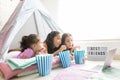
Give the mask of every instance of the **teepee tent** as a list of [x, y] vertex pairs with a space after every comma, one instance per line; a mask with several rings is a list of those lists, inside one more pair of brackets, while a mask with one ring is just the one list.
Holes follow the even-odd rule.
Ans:
[[17, 48], [19, 47], [19, 43], [21, 39], [22, 36], [30, 34], [39, 34], [42, 40], [43, 41], [44, 41], [47, 35], [50, 31], [56, 30], [62, 33], [62, 31], [55, 23], [50, 15], [47, 11], [43, 6], [40, 1], [41, 0], [20, 0], [18, 4], [14, 11], [6, 23], [2, 28], [0, 31], [0, 59], [2, 59], [5, 55], [8, 50], [8, 49], [12, 49]]

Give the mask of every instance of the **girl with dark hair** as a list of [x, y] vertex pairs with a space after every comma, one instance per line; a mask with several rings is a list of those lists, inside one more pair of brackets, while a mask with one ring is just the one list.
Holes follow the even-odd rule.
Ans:
[[60, 52], [66, 49], [66, 46], [64, 45], [60, 46], [61, 42], [61, 36], [59, 32], [57, 31], [53, 31], [49, 33], [45, 41], [44, 42], [44, 47], [46, 48], [47, 52], [47, 53], [52, 54], [55, 56], [56, 55]]
[[31, 34], [27, 36], [23, 36], [21, 42], [20, 43], [21, 53], [16, 57], [19, 58], [29, 58], [33, 57], [43, 51], [44, 53], [43, 49], [44, 49], [41, 44], [40, 37], [38, 35], [34, 34]]
[[73, 43], [73, 39], [71, 34], [69, 33], [64, 33], [62, 36], [62, 41], [61, 45], [65, 45], [66, 46], [66, 50], [70, 50], [71, 55], [72, 53], [75, 49], [79, 49], [81, 47], [79, 46], [74, 46]]
[[[72, 55], [73, 51], [77, 49], [80, 49], [80, 46], [74, 46], [73, 41], [72, 35], [69, 33], [64, 33], [62, 36], [62, 41], [61, 45], [65, 45], [66, 46], [66, 50], [69, 50], [71, 55], [71, 59], [73, 60], [74, 59]], [[83, 61], [85, 64], [85, 57]]]

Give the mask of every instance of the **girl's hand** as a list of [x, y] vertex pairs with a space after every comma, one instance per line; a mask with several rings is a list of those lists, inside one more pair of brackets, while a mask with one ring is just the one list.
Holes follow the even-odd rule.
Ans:
[[47, 51], [45, 47], [42, 48], [36, 52], [36, 55], [43, 54], [47, 54]]
[[66, 46], [64, 45], [62, 45], [59, 50], [60, 52], [64, 50], [66, 50]]
[[70, 51], [71, 55], [73, 51], [77, 49], [80, 49], [80, 46], [73, 46]]
[[80, 49], [80, 46], [74, 46], [73, 48], [74, 50], [79, 49]]
[[43, 47], [40, 52], [40, 54], [47, 54], [47, 52], [46, 48]]
[[70, 56], [71, 60], [74, 60], [74, 55], [73, 57], [70, 53]]

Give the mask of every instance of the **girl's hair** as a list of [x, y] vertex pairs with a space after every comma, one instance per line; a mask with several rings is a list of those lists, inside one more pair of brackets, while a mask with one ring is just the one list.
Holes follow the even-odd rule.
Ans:
[[44, 41], [47, 45], [48, 53], [52, 53], [57, 50], [59, 49], [57, 48], [55, 48], [53, 41], [55, 36], [58, 36], [56, 35], [61, 34], [57, 31], [54, 31], [50, 32], [47, 36], [47, 37], [45, 41]]
[[61, 45], [65, 45], [65, 41], [66, 37], [73, 36], [69, 33], [64, 33], [62, 36]]
[[30, 48], [31, 45], [38, 42], [39, 40], [37, 37], [39, 36], [36, 34], [31, 34], [27, 36], [23, 36], [22, 39], [22, 41], [20, 43], [21, 52], [23, 52], [25, 49]]

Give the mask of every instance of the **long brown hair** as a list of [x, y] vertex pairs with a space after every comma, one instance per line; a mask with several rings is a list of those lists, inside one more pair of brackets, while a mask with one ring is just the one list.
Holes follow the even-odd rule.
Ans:
[[57, 50], [59, 49], [55, 47], [54, 46], [53, 41], [54, 37], [58, 35], [59, 34], [61, 34], [57, 31], [51, 31], [47, 36], [46, 40], [43, 42], [46, 43], [48, 48], [46, 49], [48, 49], [48, 53], [52, 53]]
[[62, 36], [61, 45], [65, 45], [65, 41], [66, 37], [73, 36], [69, 33], [64, 33]]

